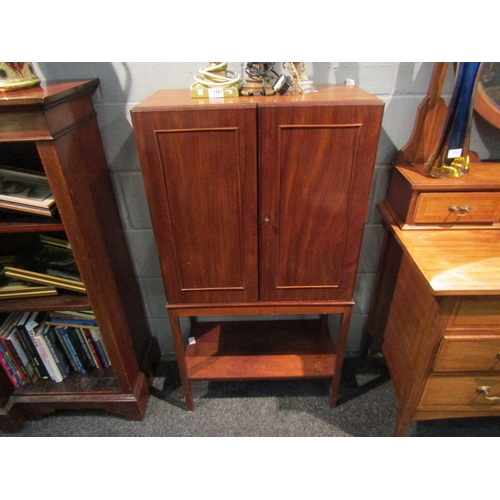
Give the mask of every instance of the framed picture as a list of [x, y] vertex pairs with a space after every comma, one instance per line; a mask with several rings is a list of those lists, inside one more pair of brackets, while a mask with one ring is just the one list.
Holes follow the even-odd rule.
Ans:
[[24, 298], [31, 297], [51, 296], [59, 294], [54, 286], [37, 284], [14, 279], [10, 280], [0, 281], [0, 299]]
[[57, 289], [54, 287], [49, 285], [37, 284], [16, 279], [8, 278], [4, 273], [4, 269], [6, 265], [10, 265], [15, 259], [15, 256], [0, 256], [0, 299], [4, 299], [28, 297], [40, 296], [57, 295]]
[[77, 266], [71, 249], [67, 241], [48, 237], [41, 235], [39, 244], [34, 247], [29, 248], [16, 257], [14, 261], [10, 264], [5, 266], [5, 276], [35, 283], [48, 285], [73, 291], [85, 293], [85, 288], [81, 280]]
[[483, 62], [479, 78], [474, 107], [477, 112], [485, 119], [497, 128], [500, 128], [500, 62]]
[[0, 166], [0, 201], [2, 201], [23, 206], [32, 207], [37, 207], [45, 209], [49, 209], [54, 205], [55, 201], [49, 186], [47, 178], [43, 175], [9, 168], [10, 167]]

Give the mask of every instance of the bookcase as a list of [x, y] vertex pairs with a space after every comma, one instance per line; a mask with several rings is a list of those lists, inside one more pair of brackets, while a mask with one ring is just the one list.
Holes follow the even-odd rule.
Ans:
[[111, 366], [82, 375], [75, 372], [60, 383], [45, 380], [15, 388], [4, 372], [0, 369], [0, 427], [5, 433], [21, 429], [26, 420], [42, 418], [46, 414], [58, 409], [99, 409], [118, 414], [129, 420], [142, 420], [149, 400], [149, 381], [159, 357], [158, 341], [149, 332], [142, 301], [121, 221], [93, 104], [93, 96], [99, 85], [99, 79], [81, 81], [45, 83], [38, 87], [0, 94], [0, 165], [46, 174], [57, 208], [57, 213], [52, 217], [8, 210], [0, 210], [0, 255], [8, 255], [30, 244], [41, 235], [68, 240], [86, 293], [60, 289], [55, 296], [0, 299], [0, 313], [20, 311], [93, 310]]

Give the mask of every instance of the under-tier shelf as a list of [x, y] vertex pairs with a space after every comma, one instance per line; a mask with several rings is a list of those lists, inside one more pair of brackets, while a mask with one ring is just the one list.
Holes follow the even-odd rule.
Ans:
[[15, 396], [18, 401], [24, 397], [34, 397], [38, 395], [46, 397], [50, 395], [61, 397], [61, 395], [70, 395], [86, 393], [115, 393], [119, 391], [119, 387], [115, 378], [112, 367], [104, 369], [94, 369], [86, 375], [82, 375], [72, 371], [69, 377], [61, 382], [47, 381], [40, 380], [34, 384], [30, 384], [16, 389]]
[[336, 357], [334, 345], [328, 330], [320, 320], [280, 320], [276, 321], [200, 322], [193, 325], [190, 336], [195, 338], [195, 343], [190, 343], [186, 349], [186, 362], [189, 380], [241, 380], [264, 379], [321, 378], [333, 377]]

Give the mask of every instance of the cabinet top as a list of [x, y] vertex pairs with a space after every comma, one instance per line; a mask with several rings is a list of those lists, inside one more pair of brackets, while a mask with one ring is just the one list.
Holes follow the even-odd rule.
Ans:
[[394, 221], [388, 220], [396, 238], [401, 245], [404, 251], [408, 253], [429, 284], [433, 294], [437, 296], [472, 295], [500, 295], [500, 231], [485, 229], [433, 230], [401, 230]]
[[4, 92], [0, 92], [0, 107], [33, 105], [38, 106], [47, 106], [78, 95], [92, 93], [96, 90], [99, 84], [99, 79], [72, 81], [42, 82], [39, 86], [17, 90]]
[[173, 108], [177, 109], [182, 108], [217, 107], [230, 105], [255, 107], [255, 105], [264, 106], [277, 106], [285, 104], [308, 105], [315, 104], [320, 105], [324, 104], [335, 105], [383, 105], [383, 101], [377, 97], [355, 86], [339, 85], [316, 85], [317, 92], [293, 95], [251, 96], [243, 96], [232, 98], [199, 99], [191, 98], [189, 89], [166, 89], [158, 91], [133, 108], [133, 112]]

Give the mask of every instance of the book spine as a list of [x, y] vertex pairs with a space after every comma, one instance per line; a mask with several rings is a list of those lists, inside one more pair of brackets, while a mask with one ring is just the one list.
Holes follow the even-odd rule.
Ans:
[[91, 353], [95, 365], [98, 369], [102, 369], [103, 365], [98, 354], [96, 349], [90, 332], [89, 329], [83, 328], [81, 330], [84, 337], [87, 345]]
[[78, 318], [88, 320], [97, 321], [92, 311], [66, 311], [62, 310], [60, 311], [53, 311], [50, 316], [55, 318], [59, 317], [60, 318], [65, 318], [69, 319], [74, 318]]
[[57, 382], [61, 382], [63, 378], [49, 350], [44, 338], [41, 334], [41, 330], [46, 327], [43, 323], [38, 328], [37, 332], [29, 325], [27, 324], [28, 332], [34, 343], [44, 364], [51, 379]]
[[41, 364], [38, 354], [27, 333], [22, 326], [16, 329], [18, 334], [18, 339], [24, 349], [26, 354], [32, 365], [37, 375], [37, 379], [41, 379], [48, 380], [48, 375], [45, 369]]
[[0, 350], [0, 364], [4, 370], [7, 376], [15, 388], [19, 387], [20, 385], [19, 381], [14, 375], [8, 361], [7, 361], [5, 356], [2, 350]]
[[17, 353], [6, 340], [4, 337], [0, 337], [0, 342], [3, 346], [3, 351], [14, 370], [17, 377], [22, 381], [22, 385], [28, 384], [31, 382], [28, 377]]
[[52, 317], [51, 317], [47, 324], [57, 325], [61, 325], [83, 327], [97, 327], [98, 325], [96, 320], [83, 319], [79, 318]]
[[14, 359], [16, 364], [20, 370], [20, 373], [25, 383], [28, 384], [32, 382], [33, 369], [17, 339], [13, 337], [17, 333], [14, 329], [5, 340], [5, 344], [7, 349], [11, 354]]
[[80, 373], [86, 376], [86, 371], [69, 337], [67, 330], [63, 327], [56, 327], [55, 330], [56, 334], [60, 340], [62, 346], [65, 351], [72, 366], [75, 371]]
[[72, 341], [73, 346], [77, 353], [80, 360], [86, 371], [90, 371], [93, 367], [90, 362], [84, 349], [79, 335], [77, 329], [72, 327], [67, 327], [68, 337]]
[[89, 362], [91, 367], [95, 369], [96, 365], [95, 362], [89, 347], [87, 343], [86, 338], [81, 328], [77, 328], [76, 331], [81, 344]]
[[56, 341], [55, 335], [52, 328], [47, 328], [41, 333], [56, 364], [62, 377], [65, 379], [69, 376], [69, 366], [66, 362], [65, 356], [57, 344]]
[[17, 353], [3, 335], [0, 339], [0, 343], [3, 343], [4, 351], [8, 357], [10, 362], [14, 368], [16, 372], [16, 374], [20, 377], [24, 384], [31, 383], [27, 375], [20, 359]]
[[100, 332], [100, 330], [96, 329], [89, 329], [96, 349], [101, 360], [102, 364], [104, 368], [108, 368], [111, 364], [111, 363], [105, 349]]
[[15, 365], [13, 363], [12, 359], [8, 354], [6, 349], [2, 342], [0, 342], [0, 363], [4, 369], [7, 375], [16, 388], [24, 385], [24, 381], [20, 376]]

